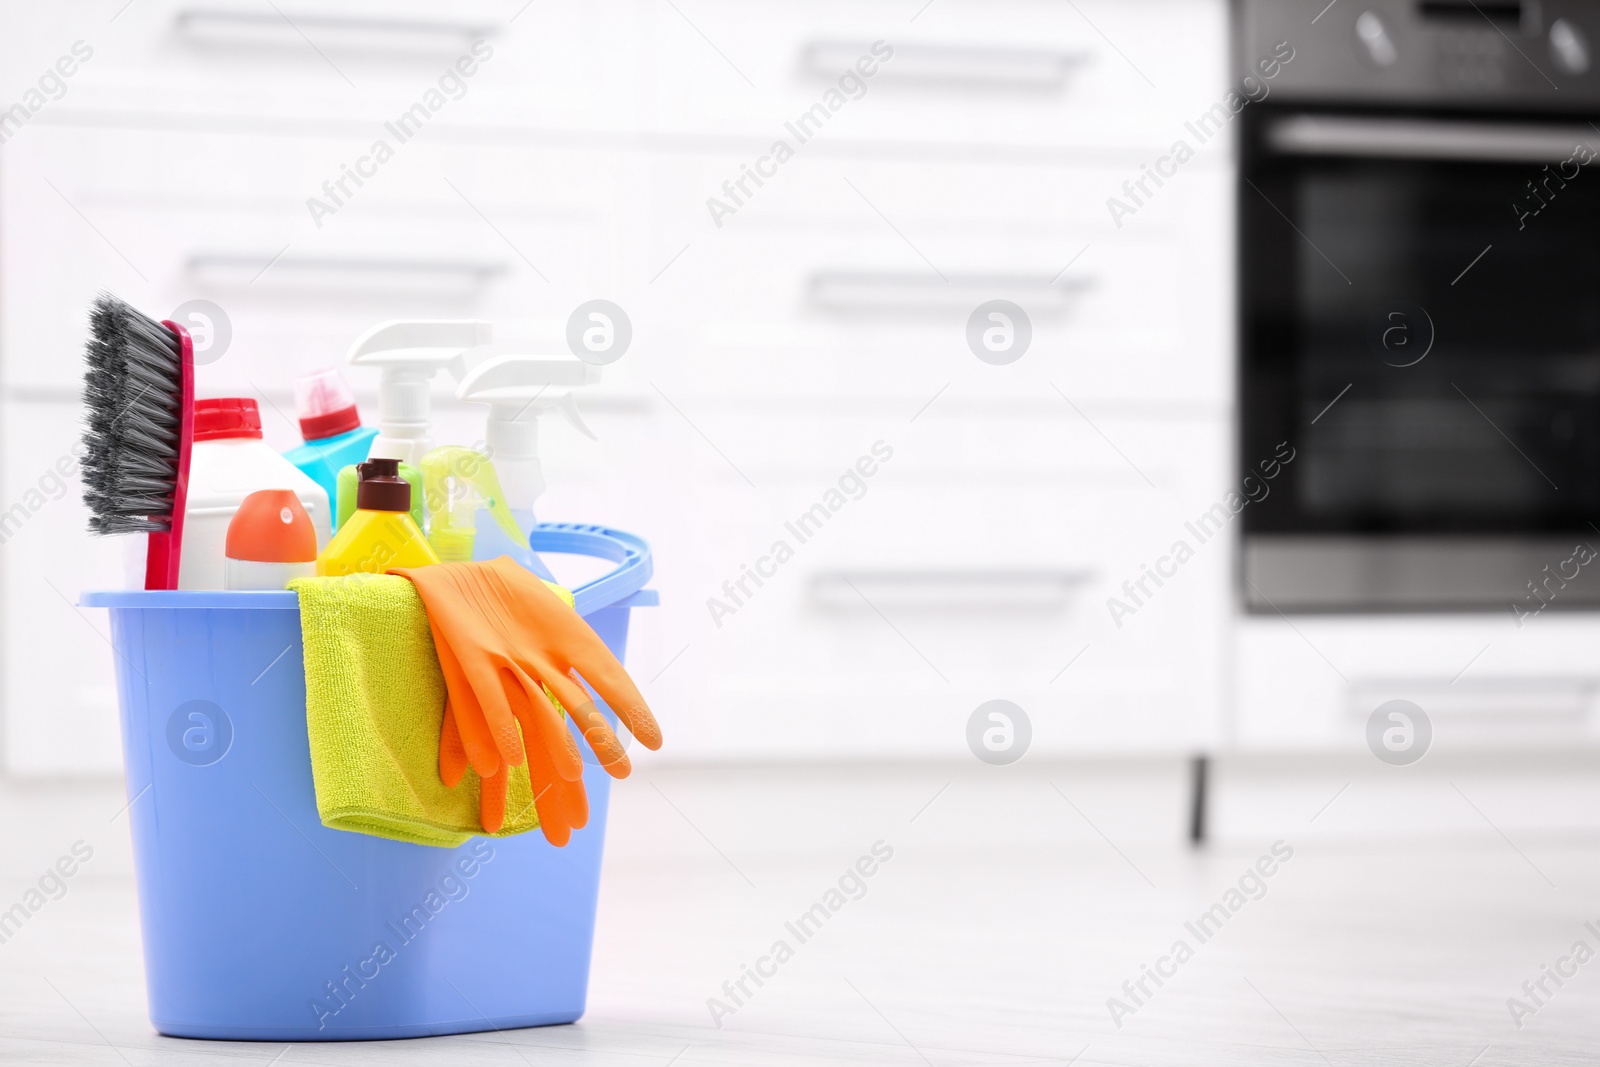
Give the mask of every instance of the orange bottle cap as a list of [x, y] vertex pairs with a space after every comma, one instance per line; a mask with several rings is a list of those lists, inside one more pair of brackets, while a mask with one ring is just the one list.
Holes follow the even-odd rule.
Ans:
[[309, 516], [293, 491], [281, 489], [255, 491], [246, 497], [230, 522], [226, 536], [225, 553], [228, 558], [260, 562], [289, 563], [314, 562], [317, 556], [316, 534]]

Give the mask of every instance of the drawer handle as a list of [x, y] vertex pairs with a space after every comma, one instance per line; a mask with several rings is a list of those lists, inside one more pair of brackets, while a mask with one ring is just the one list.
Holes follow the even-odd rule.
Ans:
[[813, 573], [808, 583], [808, 596], [813, 607], [830, 610], [898, 607], [926, 609], [1049, 612], [1062, 610], [1074, 600], [1077, 589], [1093, 580], [1094, 572], [1087, 569], [940, 569], [918, 570], [871, 569], [853, 570], [843, 569]]
[[240, 287], [261, 284], [304, 286], [313, 282], [326, 282], [349, 288], [374, 288], [410, 291], [431, 288], [454, 290], [476, 289], [509, 270], [504, 262], [433, 259], [373, 259], [306, 256], [281, 256], [275, 260], [271, 254], [251, 253], [194, 253], [186, 260], [187, 273], [197, 281], [223, 287]]
[[178, 10], [173, 21], [177, 32], [192, 43], [205, 46], [234, 45], [254, 46], [281, 45], [304, 48], [300, 30], [317, 32], [319, 46], [392, 52], [431, 51], [468, 44], [496, 35], [500, 28], [494, 24], [318, 14], [300, 11], [286, 17], [273, 11], [259, 12], [207, 7], [191, 7]]
[[[900, 82], [952, 88], [986, 87], [1017, 91], [1056, 92], [1063, 88], [1074, 71], [1088, 63], [1091, 54], [1086, 51], [1072, 51], [917, 44], [895, 45], [892, 60], [882, 64], [876, 75]], [[853, 69], [860, 58], [874, 54], [871, 42], [830, 40], [816, 40], [803, 45], [799, 62], [802, 73], [812, 79], [835, 81], [846, 69]]]
[[1001, 297], [1015, 301], [1032, 315], [1063, 310], [1077, 294], [1093, 286], [1088, 275], [1068, 276], [1056, 281], [1045, 275], [947, 274], [947, 281], [915, 273], [838, 270], [813, 272], [808, 283], [808, 297], [813, 305], [826, 310], [847, 313], [885, 313], [949, 309], [968, 313], [979, 303]]

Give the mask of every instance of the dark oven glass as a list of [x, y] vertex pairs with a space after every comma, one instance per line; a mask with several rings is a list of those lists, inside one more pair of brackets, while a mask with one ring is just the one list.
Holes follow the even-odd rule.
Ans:
[[1563, 165], [1478, 158], [1418, 159], [1394, 155], [1278, 154], [1262, 134], [1269, 116], [1247, 128], [1241, 189], [1242, 466], [1248, 471], [1286, 440], [1297, 452], [1266, 498], [1245, 508], [1245, 531], [1266, 534], [1363, 534], [1492, 535], [1590, 531], [1600, 522], [1600, 166]]

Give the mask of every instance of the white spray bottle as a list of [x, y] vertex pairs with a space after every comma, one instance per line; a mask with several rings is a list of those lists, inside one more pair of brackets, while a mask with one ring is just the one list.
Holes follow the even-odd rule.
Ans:
[[393, 458], [416, 467], [431, 448], [431, 380], [439, 370], [448, 368], [459, 381], [465, 372], [463, 353], [492, 341], [492, 324], [473, 320], [436, 320], [432, 321], [392, 321], [377, 325], [358, 338], [349, 350], [348, 361], [354, 366], [378, 368], [381, 372], [377, 436], [373, 441], [369, 458]]
[[[579, 431], [594, 440], [596, 436], [584, 422], [569, 388], [599, 382], [599, 367], [570, 356], [505, 354], [494, 356], [476, 365], [462, 377], [455, 396], [463, 401], [489, 404], [484, 449], [495, 469], [512, 517], [525, 533], [535, 525], [534, 503], [546, 487], [539, 455], [538, 416], [559, 410]], [[554, 579], [526, 542], [514, 543], [485, 507], [477, 513], [474, 559], [482, 560], [507, 555], [542, 578]]]

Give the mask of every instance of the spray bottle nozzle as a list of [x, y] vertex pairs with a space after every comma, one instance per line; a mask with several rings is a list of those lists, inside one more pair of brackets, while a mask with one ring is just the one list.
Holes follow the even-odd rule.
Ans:
[[578, 411], [571, 387], [598, 382], [601, 369], [572, 356], [538, 355], [509, 353], [492, 356], [472, 368], [462, 379], [457, 390], [457, 399], [490, 405], [485, 440], [512, 512], [529, 513], [545, 487], [538, 447], [538, 417], [550, 411], [560, 411], [582, 434], [596, 438]]
[[440, 320], [436, 321], [391, 321], [374, 326], [354, 342], [347, 357], [352, 365], [375, 367], [382, 371], [378, 421], [379, 435], [374, 439], [370, 455], [392, 457], [414, 463], [428, 450], [431, 401], [430, 381], [439, 370], [449, 368], [457, 379], [465, 375], [463, 354], [492, 340], [492, 324], [475, 320]]
[[490, 459], [474, 449], [458, 446], [444, 446], [429, 452], [421, 461], [425, 498], [430, 516], [428, 540], [443, 561], [465, 561], [473, 558], [477, 511], [486, 508], [502, 531], [516, 544], [526, 546], [527, 538], [508, 509], [500, 484]]

